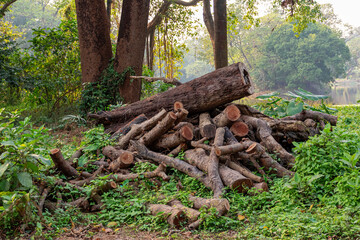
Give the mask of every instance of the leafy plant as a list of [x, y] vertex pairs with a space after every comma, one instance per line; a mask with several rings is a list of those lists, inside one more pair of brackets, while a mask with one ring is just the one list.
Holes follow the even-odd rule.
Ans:
[[133, 70], [129, 67], [122, 73], [118, 73], [114, 68], [113, 64], [114, 64], [113, 60], [109, 63], [109, 67], [104, 70], [101, 77], [99, 81], [91, 83], [86, 83], [83, 90], [80, 102], [79, 110], [81, 115], [84, 116], [89, 112], [96, 112], [101, 110], [105, 110], [111, 105], [116, 105], [122, 102], [122, 99], [118, 90], [121, 85], [124, 81], [125, 77], [130, 74], [134, 74]]
[[102, 157], [102, 153], [99, 153], [99, 149], [101, 149], [106, 146], [112, 144], [112, 142], [109, 138], [109, 135], [104, 133], [104, 129], [103, 126], [98, 126], [100, 127], [96, 127], [89, 130], [84, 133], [84, 138], [80, 145], [83, 149], [84, 154], [77, 160], [77, 163], [79, 167], [83, 167], [88, 161], [95, 160]]
[[[325, 95], [315, 95], [308, 91], [302, 89], [298, 89], [300, 90], [289, 91], [284, 95], [291, 99], [283, 98], [280, 93], [276, 92], [271, 93], [258, 96], [257, 98], [265, 101], [261, 102], [254, 106], [256, 108], [268, 115], [277, 118], [294, 115], [301, 112], [303, 110], [310, 110], [322, 112], [330, 114], [336, 112], [336, 109], [330, 108], [325, 105], [324, 100], [329, 97]], [[309, 105], [308, 102], [313, 101], [318, 101], [319, 99], [322, 103], [318, 106], [313, 105]]]
[[19, 112], [17, 111], [5, 114], [4, 109], [0, 109], [0, 215], [3, 219], [0, 222], [0, 228], [7, 229], [15, 229], [14, 227], [23, 224], [25, 228], [30, 221], [36, 219], [34, 212], [34, 206], [32, 203], [34, 196], [36, 196], [35, 186], [33, 184], [34, 181], [38, 181], [44, 178], [43, 172], [47, 170], [51, 164], [48, 158], [48, 150], [52, 141], [48, 134], [48, 130], [44, 126], [36, 127], [32, 124], [29, 116], [21, 121], [19, 117]]
[[28, 190], [32, 188], [32, 183], [33, 177], [38, 176], [41, 170], [45, 170], [51, 163], [47, 156], [48, 155], [47, 150], [51, 141], [49, 135], [47, 134], [48, 130], [43, 126], [35, 128], [30, 121], [30, 117], [26, 117], [23, 121], [18, 121], [19, 116], [18, 112], [14, 112], [7, 116], [4, 116], [3, 109], [0, 112], [0, 163], [0, 191]]

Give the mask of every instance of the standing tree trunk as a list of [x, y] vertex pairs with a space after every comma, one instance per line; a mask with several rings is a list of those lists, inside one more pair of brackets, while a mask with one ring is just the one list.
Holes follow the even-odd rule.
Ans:
[[104, 0], [75, 0], [78, 28], [80, 47], [80, 51], [82, 75], [82, 82], [94, 82], [98, 81], [103, 71], [108, 65], [109, 61], [112, 57], [112, 50], [110, 36], [110, 25], [106, 10]]
[[107, 8], [106, 6], [107, 13], [109, 20], [110, 22], [111, 20], [111, 12], [112, 4], [112, 0], [107, 0]]
[[[149, 8], [150, 0], [124, 0], [122, 6], [122, 11], [115, 59], [115, 70], [119, 73], [123, 72], [128, 67], [132, 67], [136, 75], [141, 75], [144, 55], [147, 32], [147, 25], [149, 13]], [[141, 90], [141, 79], [131, 79], [127, 77], [120, 88], [120, 94], [126, 104], [140, 100]]]
[[227, 53], [228, 55], [227, 44], [227, 23], [226, 4], [226, 0], [214, 0], [214, 32], [215, 42], [214, 40], [215, 46], [214, 56], [215, 64], [215, 69], [218, 69], [224, 67], [228, 65], [228, 58]]

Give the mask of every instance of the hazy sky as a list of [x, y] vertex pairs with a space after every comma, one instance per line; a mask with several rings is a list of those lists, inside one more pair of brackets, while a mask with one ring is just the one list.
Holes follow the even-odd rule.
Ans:
[[317, 0], [318, 3], [322, 4], [329, 3], [333, 5], [334, 11], [337, 16], [345, 23], [347, 23], [355, 27], [360, 27], [360, 0]]

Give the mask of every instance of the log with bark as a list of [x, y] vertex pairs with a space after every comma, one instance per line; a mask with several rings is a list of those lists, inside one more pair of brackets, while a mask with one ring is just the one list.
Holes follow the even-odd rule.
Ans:
[[90, 117], [105, 125], [105, 128], [113, 132], [125, 123], [131, 120], [135, 117], [144, 113], [147, 117], [151, 117], [155, 115], [159, 109], [163, 108], [168, 111], [172, 110], [174, 102], [178, 101], [182, 102], [185, 109], [192, 113], [199, 113], [208, 111], [237, 99], [251, 95], [254, 92], [249, 74], [243, 63], [237, 63], [217, 70], [167, 91], [148, 98], [108, 112], [101, 112], [94, 114], [89, 114]]

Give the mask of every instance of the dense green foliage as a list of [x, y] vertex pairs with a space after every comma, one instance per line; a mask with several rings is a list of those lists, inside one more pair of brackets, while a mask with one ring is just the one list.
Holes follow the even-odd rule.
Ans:
[[22, 108], [44, 112], [48, 115], [56, 114], [58, 108], [63, 105], [73, 104], [78, 100], [81, 84], [80, 58], [76, 22], [69, 19], [69, 21], [63, 21], [58, 27], [50, 29], [34, 29], [30, 47], [26, 49], [15, 48], [15, 44], [3, 37], [0, 46], [0, 51], [4, 53], [0, 68], [0, 83], [2, 87], [0, 91], [4, 98], [1, 99], [0, 104], [4, 106], [9, 104], [14, 105], [21, 105]]
[[122, 103], [122, 99], [118, 90], [119, 86], [123, 83], [126, 76], [133, 74], [133, 70], [130, 68], [126, 69], [124, 72], [120, 74], [116, 72], [113, 66], [113, 61], [111, 61], [108, 68], [104, 70], [102, 75], [99, 81], [91, 83], [86, 83], [82, 92], [80, 103], [80, 113], [85, 116], [88, 112], [93, 113], [101, 110], [105, 110], [111, 105], [118, 105]]
[[297, 38], [295, 35], [290, 24], [285, 24], [272, 33], [265, 43], [264, 48], [266, 53], [260, 60], [259, 67], [255, 73], [259, 84], [264, 89], [294, 88], [301, 87], [314, 92], [320, 92], [328, 83], [333, 82], [335, 78], [340, 76], [345, 73], [345, 64], [350, 58], [349, 50], [345, 43], [328, 27], [317, 24], [310, 24]]

